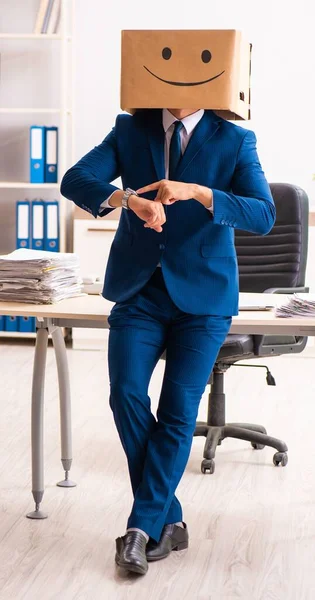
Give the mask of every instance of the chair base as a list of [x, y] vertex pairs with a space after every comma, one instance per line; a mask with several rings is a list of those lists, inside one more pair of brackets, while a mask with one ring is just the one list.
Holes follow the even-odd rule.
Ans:
[[251, 442], [254, 449], [263, 449], [266, 445], [278, 449], [273, 458], [274, 465], [277, 466], [281, 465], [285, 467], [288, 461], [288, 457], [286, 453], [288, 449], [286, 444], [280, 440], [267, 435], [266, 429], [262, 426], [253, 424], [235, 423], [231, 423], [220, 426], [216, 426], [201, 422], [197, 422], [194, 435], [197, 436], [205, 436], [206, 440], [204, 450], [204, 459], [201, 464], [201, 469], [202, 473], [214, 473], [215, 468], [215, 464], [214, 460], [217, 446], [226, 438], [234, 438]]

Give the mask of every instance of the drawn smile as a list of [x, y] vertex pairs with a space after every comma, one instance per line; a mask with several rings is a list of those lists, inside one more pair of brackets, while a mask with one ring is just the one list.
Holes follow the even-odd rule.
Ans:
[[142, 66], [152, 75], [159, 80], [167, 84], [177, 86], [195, 86], [205, 84], [216, 79], [222, 75], [225, 71], [223, 71], [220, 73], [206, 80], [195, 82], [179, 82], [166, 80], [158, 76], [151, 71], [144, 65]]

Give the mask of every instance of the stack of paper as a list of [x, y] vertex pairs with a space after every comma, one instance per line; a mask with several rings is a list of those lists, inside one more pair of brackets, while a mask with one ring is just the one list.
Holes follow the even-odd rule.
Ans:
[[304, 293], [306, 294], [295, 294], [287, 297], [287, 303], [283, 305], [278, 306], [275, 310], [276, 316], [281, 317], [311, 317], [315, 318], [315, 294]]
[[82, 280], [80, 276], [80, 267], [78, 255], [70, 253], [61, 253], [27, 249], [19, 249], [7, 255], [0, 256], [0, 300], [22, 302], [36, 304], [52, 304], [64, 299], [74, 297], [82, 294]]

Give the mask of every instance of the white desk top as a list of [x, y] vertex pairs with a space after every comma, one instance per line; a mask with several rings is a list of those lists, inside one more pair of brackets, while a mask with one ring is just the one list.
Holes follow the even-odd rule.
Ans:
[[23, 316], [30, 316], [48, 318], [61, 318], [78, 319], [99, 320], [106, 319], [114, 303], [108, 301], [98, 295], [87, 295], [60, 301], [56, 304], [42, 305], [28, 304], [12, 302], [0, 302], [0, 315]]
[[[10, 302], [0, 302], [0, 315], [31, 316], [40, 318], [82, 320], [90, 322], [93, 328], [93, 322], [104, 322], [106, 328], [108, 316], [113, 304], [100, 296], [90, 295], [65, 300], [53, 305], [33, 305]], [[304, 317], [300, 318], [276, 318], [272, 310], [267, 311], [240, 311], [238, 316], [233, 317], [231, 333], [252, 333], [261, 334], [265, 333], [286, 334], [315, 335], [315, 318]], [[263, 298], [264, 303], [276, 304], [285, 302], [287, 296], [279, 294], [246, 294], [246, 301], [250, 298]], [[66, 327], [66, 322], [61, 325]]]

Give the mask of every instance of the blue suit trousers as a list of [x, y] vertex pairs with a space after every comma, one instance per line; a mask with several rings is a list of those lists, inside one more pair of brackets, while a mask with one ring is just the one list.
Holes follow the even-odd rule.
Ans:
[[[158, 267], [142, 289], [129, 299], [115, 304], [108, 319], [110, 327], [108, 356], [110, 383], [110, 404], [120, 439], [126, 455], [134, 499], [127, 526], [143, 529], [154, 541], [159, 541], [163, 527], [167, 524], [182, 521], [182, 509], [175, 492], [183, 474], [189, 457], [200, 401], [220, 348], [230, 328], [231, 316], [195, 315], [183, 312], [173, 302], [167, 290], [163, 276], [162, 268]], [[165, 369], [156, 417], [152, 414], [148, 389], [152, 373], [158, 361], [166, 349]]]

